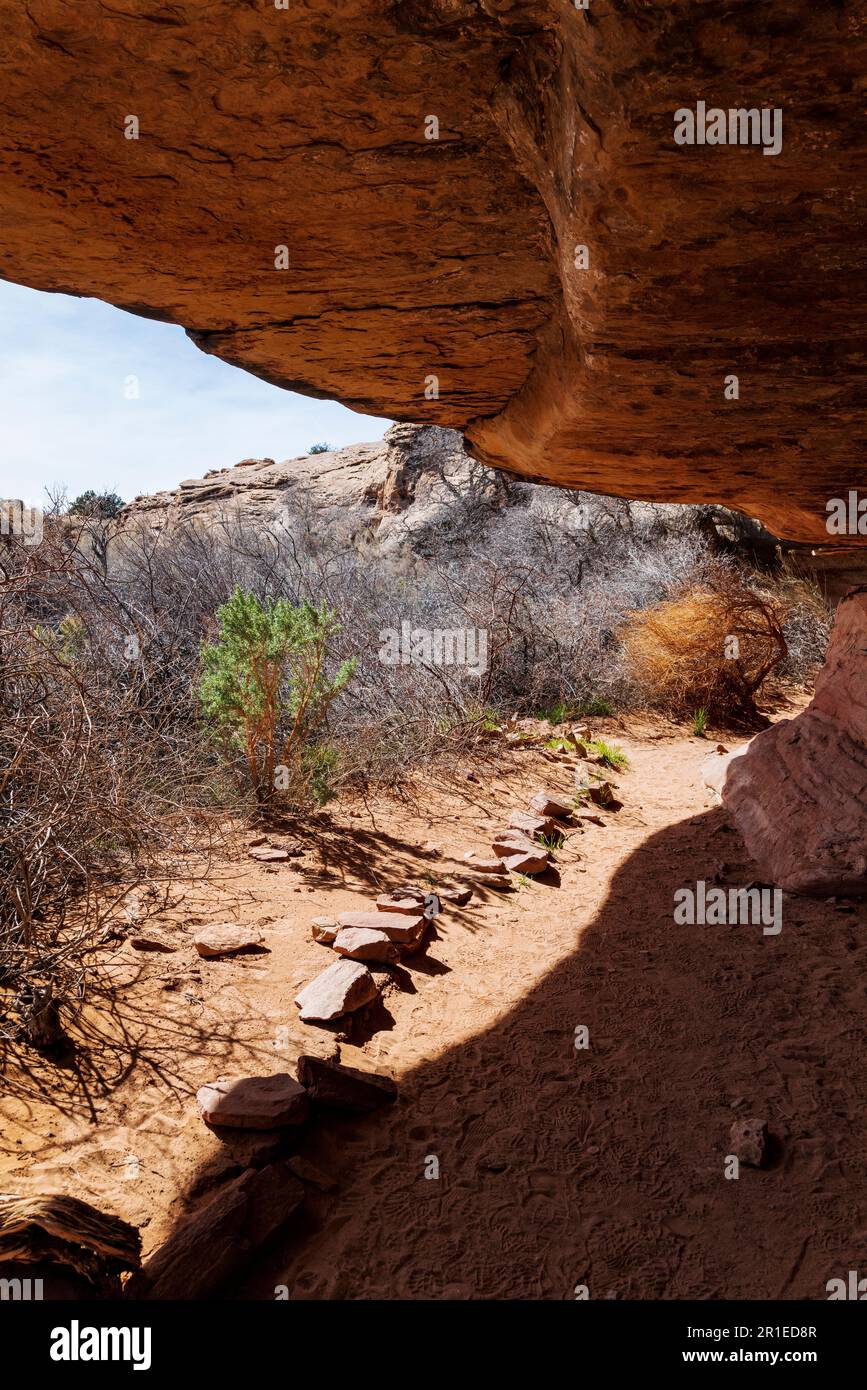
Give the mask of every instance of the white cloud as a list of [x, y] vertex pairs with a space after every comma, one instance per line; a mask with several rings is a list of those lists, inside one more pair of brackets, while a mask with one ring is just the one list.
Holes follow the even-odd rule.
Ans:
[[[127, 501], [137, 494], [154, 492], [248, 457], [288, 458], [303, 454], [314, 442], [325, 441], [337, 446], [381, 437], [390, 422], [354, 413], [335, 403], [315, 400], [277, 389], [196, 349], [180, 327], [136, 317], [95, 300], [48, 294], [0, 281], [0, 497], [21, 497], [30, 504], [45, 502], [44, 487], [64, 483], [72, 497], [89, 488], [116, 491]], [[124, 384], [133, 375], [139, 379], [140, 399], [125, 399]]]

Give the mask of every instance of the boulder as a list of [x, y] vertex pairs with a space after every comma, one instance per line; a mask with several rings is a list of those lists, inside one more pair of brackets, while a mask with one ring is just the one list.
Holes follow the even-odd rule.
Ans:
[[270, 848], [258, 848], [249, 850], [249, 857], [259, 862], [266, 863], [274, 863], [286, 861], [291, 857], [289, 853], [286, 849]]
[[194, 946], [199, 955], [206, 958], [229, 954], [259, 946], [262, 941], [262, 934], [256, 929], [235, 924], [217, 924], [200, 928], [194, 936]]
[[221, 1078], [200, 1088], [195, 1096], [200, 1116], [211, 1126], [248, 1129], [274, 1129], [303, 1123], [307, 1113], [307, 1099], [305, 1089], [286, 1072], [273, 1075], [232, 1078]]
[[397, 1086], [390, 1077], [353, 1068], [307, 1055], [298, 1058], [297, 1069], [298, 1080], [305, 1089], [312, 1103], [353, 1113], [365, 1113], [385, 1104], [393, 1103], [397, 1096]]
[[817, 677], [813, 701], [800, 715], [774, 724], [729, 758], [721, 782], [722, 803], [735, 822], [762, 878], [788, 891], [821, 896], [867, 896], [867, 587], [860, 587], [840, 601], [824, 667]]
[[354, 960], [368, 960], [382, 962], [390, 962], [396, 960], [398, 952], [387, 932], [366, 928], [342, 928], [337, 934], [333, 942], [333, 949], [340, 956]]
[[363, 1007], [377, 997], [379, 988], [369, 970], [359, 962], [341, 959], [330, 966], [307, 985], [295, 999], [302, 1021], [330, 1021]]

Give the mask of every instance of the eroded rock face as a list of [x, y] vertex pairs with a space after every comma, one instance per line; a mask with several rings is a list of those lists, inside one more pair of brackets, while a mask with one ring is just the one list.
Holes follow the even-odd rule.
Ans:
[[[859, 207], [865, 33], [857, 0], [698, 8], [688, 1], [592, 0], [586, 12], [563, 0], [290, 0], [289, 8], [230, 0], [117, 0], [110, 8], [91, 0], [0, 0], [4, 39], [0, 63], [0, 274], [25, 285], [98, 296], [127, 309], [183, 324], [199, 346], [281, 385], [377, 414], [463, 429], [475, 455], [496, 466], [572, 486], [665, 501], [727, 501], [786, 537], [827, 541], [825, 504], [863, 476], [863, 209]], [[767, 158], [757, 146], [676, 146], [674, 111], [697, 104], [782, 110], [782, 152]], [[724, 399], [724, 377], [739, 376], [740, 399]], [[576, 265], [576, 246], [587, 246], [588, 268]]]
[[730, 759], [720, 795], [745, 839], [748, 849], [770, 881], [790, 891], [824, 895], [867, 895], [867, 647], [867, 587], [861, 587], [840, 602], [824, 668], [817, 679], [815, 697], [807, 709], [798, 717], [775, 725], [756, 736], [745, 751]]

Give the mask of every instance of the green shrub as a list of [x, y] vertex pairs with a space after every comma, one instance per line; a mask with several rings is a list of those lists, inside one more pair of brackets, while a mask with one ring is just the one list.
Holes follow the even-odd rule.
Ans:
[[69, 513], [76, 515], [82, 515], [93, 518], [107, 519], [116, 517], [125, 505], [121, 497], [116, 493], [104, 491], [99, 493], [93, 490], [87, 490], [76, 498], [69, 506]]
[[203, 648], [199, 695], [202, 712], [224, 739], [228, 749], [242, 751], [258, 804], [268, 804], [276, 790], [289, 792], [295, 799], [323, 793], [330, 760], [315, 750], [313, 738], [332, 704], [356, 670], [355, 658], [342, 664], [332, 680], [324, 673], [329, 642], [340, 630], [334, 613], [324, 605], [316, 608], [305, 601], [296, 606], [286, 599], [262, 601], [236, 587], [230, 599], [218, 610], [219, 638]]
[[625, 770], [629, 766], [628, 759], [625, 753], [615, 745], [611, 745], [602, 740], [587, 741], [586, 746], [591, 757], [595, 757], [601, 765], [619, 771]]
[[604, 717], [613, 715], [614, 709], [610, 701], [602, 697], [593, 696], [578, 705], [575, 714], [585, 717], [591, 716]]

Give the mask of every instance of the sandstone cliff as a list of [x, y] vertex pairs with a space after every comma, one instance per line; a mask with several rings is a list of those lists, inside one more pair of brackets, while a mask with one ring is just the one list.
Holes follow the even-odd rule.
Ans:
[[134, 499], [121, 514], [122, 527], [141, 521], [155, 530], [190, 524], [210, 526], [239, 521], [246, 526], [274, 528], [304, 518], [321, 533], [329, 529], [349, 542], [368, 544], [384, 555], [405, 549], [448, 559], [457, 545], [480, 540], [485, 521], [509, 510], [546, 518], [570, 535], [583, 527], [600, 534], [609, 525], [645, 535], [701, 534], [724, 549], [735, 548], [754, 559], [773, 560], [779, 543], [756, 522], [720, 507], [634, 502], [524, 482], [478, 463], [467, 453], [460, 433], [441, 427], [395, 424], [380, 441], [280, 461], [249, 458], [232, 467], [210, 471], [203, 478], [185, 480], [177, 488]]

